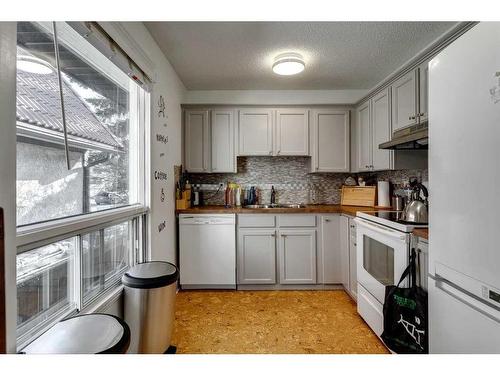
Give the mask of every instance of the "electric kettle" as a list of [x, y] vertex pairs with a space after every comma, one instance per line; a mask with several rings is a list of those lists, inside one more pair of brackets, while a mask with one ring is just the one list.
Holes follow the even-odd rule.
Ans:
[[[401, 220], [409, 223], [422, 224], [428, 224], [428, 208], [427, 204], [428, 192], [424, 185], [420, 183], [418, 183], [414, 186], [410, 202], [408, 202], [403, 211], [401, 218]], [[424, 201], [420, 197], [420, 192], [422, 191], [424, 195]]]

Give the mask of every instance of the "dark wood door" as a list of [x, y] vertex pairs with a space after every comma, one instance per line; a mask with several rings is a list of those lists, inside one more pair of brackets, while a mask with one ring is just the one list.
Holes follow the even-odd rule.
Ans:
[[4, 246], [4, 219], [3, 210], [4, 209], [0, 208], [0, 354], [6, 353], [6, 327], [5, 304], [5, 269]]

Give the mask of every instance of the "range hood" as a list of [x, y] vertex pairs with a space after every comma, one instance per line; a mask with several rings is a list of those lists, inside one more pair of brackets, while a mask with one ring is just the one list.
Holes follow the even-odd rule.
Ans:
[[428, 122], [424, 122], [426, 123], [419, 124], [403, 129], [394, 132], [392, 136], [392, 140], [379, 145], [379, 149], [405, 150], [418, 149], [428, 149]]

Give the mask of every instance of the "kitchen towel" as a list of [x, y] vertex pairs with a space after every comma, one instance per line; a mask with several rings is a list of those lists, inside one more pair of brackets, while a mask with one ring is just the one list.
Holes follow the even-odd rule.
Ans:
[[387, 181], [378, 181], [377, 184], [378, 184], [377, 188], [378, 192], [378, 206], [383, 207], [390, 207], [391, 205], [390, 201], [389, 188], [389, 182]]

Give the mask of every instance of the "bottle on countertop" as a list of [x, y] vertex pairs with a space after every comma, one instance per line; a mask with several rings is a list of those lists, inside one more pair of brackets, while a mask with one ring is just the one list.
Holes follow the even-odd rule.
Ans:
[[247, 203], [248, 205], [252, 205], [256, 204], [255, 189], [254, 185], [253, 187], [252, 185], [249, 190], [247, 192]]
[[195, 206], [199, 206], [200, 204], [200, 190], [199, 186], [201, 186], [195, 184], [193, 187], [192, 201], [192, 205]]
[[191, 202], [192, 198], [192, 187], [189, 181], [190, 180], [186, 180], [184, 191], [185, 191], [185, 195], [188, 201]]
[[228, 207], [229, 207], [230, 203], [230, 182], [228, 181], [226, 186], [225, 195], [225, 206]]
[[204, 205], [204, 201], [203, 192], [201, 189], [201, 186], [199, 186], [199, 190], [198, 193], [199, 197], [198, 198], [199, 202], [199, 206], [203, 206]]
[[272, 186], [271, 193], [270, 203], [273, 204], [277, 203], [276, 202], [276, 192], [274, 186]]
[[235, 193], [236, 195], [235, 200], [235, 204], [237, 207], [241, 207], [241, 200], [242, 190], [240, 185], [237, 185], [237, 187]]

